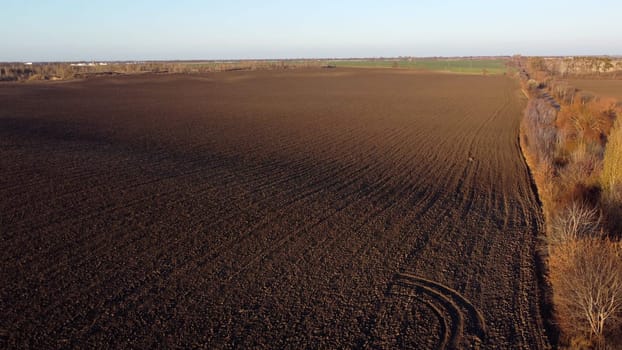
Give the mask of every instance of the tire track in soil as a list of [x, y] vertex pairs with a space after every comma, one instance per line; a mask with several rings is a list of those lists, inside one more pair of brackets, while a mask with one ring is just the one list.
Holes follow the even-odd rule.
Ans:
[[[464, 347], [473, 347], [466, 344], [464, 339], [468, 336], [470, 344], [474, 344], [477, 348], [486, 337], [486, 326], [483, 315], [472, 303], [458, 292], [446, 286], [436, 282], [422, 278], [407, 272], [403, 272], [396, 275], [390, 287], [390, 294], [398, 296], [415, 297], [427, 304], [428, 306], [432, 305], [435, 312], [439, 317], [445, 331], [442, 336], [439, 348], [445, 348], [456, 349]], [[431, 297], [433, 301], [427, 301], [421, 298], [421, 294]], [[437, 312], [442, 308], [445, 312]], [[447, 320], [448, 313], [451, 320]]]

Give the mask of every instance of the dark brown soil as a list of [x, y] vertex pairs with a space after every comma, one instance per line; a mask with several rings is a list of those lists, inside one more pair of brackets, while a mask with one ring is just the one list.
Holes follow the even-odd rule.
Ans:
[[548, 348], [540, 309], [534, 251], [542, 222], [517, 141], [519, 121], [524, 102], [510, 78], [417, 73], [388, 70], [315, 70], [221, 73], [204, 76], [125, 76], [58, 84], [0, 84], [0, 348], [150, 348], [154, 347], [259, 348], [411, 347], [420, 349], [441, 347], [531, 349]]

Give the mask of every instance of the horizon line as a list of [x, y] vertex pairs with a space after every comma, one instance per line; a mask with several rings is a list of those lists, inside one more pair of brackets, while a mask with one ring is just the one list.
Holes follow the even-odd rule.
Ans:
[[285, 57], [263, 58], [193, 58], [185, 59], [181, 58], [169, 59], [160, 58], [150, 59], [111, 59], [47, 60], [22, 60], [0, 61], [2, 64], [13, 63], [30, 63], [34, 64], [53, 63], [97, 62], [114, 63], [143, 62], [232, 62], [255, 61], [314, 61], [347, 60], [384, 60], [407, 59], [430, 59], [479, 58], [483, 59], [496, 58], [509, 58], [517, 56], [528, 57], [558, 58], [567, 57], [589, 57], [596, 58], [600, 57], [617, 58], [622, 58], [622, 54], [560, 55], [527, 55], [516, 53], [518, 54], [484, 55], [463, 55], [445, 56], [441, 55], [435, 56], [412, 56], [408, 55], [390, 56], [351, 56], [347, 57], [343, 56], [339, 57]]

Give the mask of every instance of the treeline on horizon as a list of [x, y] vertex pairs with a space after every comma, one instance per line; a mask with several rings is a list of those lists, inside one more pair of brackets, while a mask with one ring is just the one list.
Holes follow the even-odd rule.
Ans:
[[[92, 76], [149, 73], [172, 73], [195, 74], [236, 70], [266, 70], [321, 67], [333, 68], [338, 66], [351, 67], [370, 65], [377, 67], [392, 68], [421, 68], [427, 70], [447, 70], [459, 72], [463, 71], [500, 73], [506, 70], [503, 64], [497, 62], [510, 60], [511, 56], [427, 57], [400, 56], [393, 58], [382, 57], [329, 59], [237, 60], [201, 61], [197, 60], [183, 61], [158, 61], [66, 62], [6, 63], [0, 63], [0, 81], [23, 81], [64, 80], [80, 79]], [[600, 77], [614, 76], [622, 71], [622, 59], [606, 57], [574, 57], [570, 58], [538, 58], [539, 62], [553, 75], [595, 75]], [[457, 62], [462, 63], [464, 67], [450, 65]], [[473, 62], [479, 64], [473, 67]], [[448, 66], [439, 63], [448, 63]]]
[[[348, 66], [350, 62], [373, 62], [386, 63], [386, 67], [397, 68], [396, 62], [439, 61], [451, 61], [467, 59], [463, 57], [445, 58], [438, 57], [422, 58], [401, 56], [396, 58], [374, 57], [368, 58], [314, 59], [258, 60], [223, 60], [213, 61], [209, 60], [171, 61], [89, 62], [47, 62], [25, 63], [18, 62], [8, 63], [0, 63], [0, 81], [19, 81], [68, 80], [84, 78], [92, 76], [150, 73], [171, 73], [194, 74], [239, 70], [264, 70], [287, 69], [319, 67], [335, 68], [338, 62], [342, 62]], [[505, 59], [509, 57], [479, 57], [467, 57], [476, 60], [493, 60]]]
[[134, 62], [107, 62], [73, 63], [58, 62], [54, 63], [0, 63], [0, 81], [19, 81], [68, 80], [84, 78], [95, 76], [152, 73], [164, 74], [169, 73], [194, 74], [240, 70], [268, 70], [302, 68], [319, 67], [327, 65], [324, 61], [316, 60], [242, 60], [238, 61], [156, 61]]

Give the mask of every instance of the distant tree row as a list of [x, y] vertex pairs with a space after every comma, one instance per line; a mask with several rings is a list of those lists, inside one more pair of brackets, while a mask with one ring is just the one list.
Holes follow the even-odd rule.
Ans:
[[248, 60], [244, 61], [218, 62], [214, 61], [202, 62], [139, 62], [92, 64], [48, 63], [25, 64], [15, 63], [0, 64], [0, 81], [54, 80], [69, 80], [101, 75], [131, 74], [144, 73], [172, 73], [195, 74], [235, 70], [267, 70], [304, 68], [325, 66], [325, 62], [317, 60], [293, 60], [267, 61]]
[[533, 68], [538, 71], [544, 71], [551, 76], [559, 76], [563, 77], [570, 76], [597, 77], [605, 78], [610, 77], [614, 78], [622, 73], [622, 59], [607, 57], [596, 57], [588, 56], [586, 57], [550, 58], [534, 57], [530, 59]]

